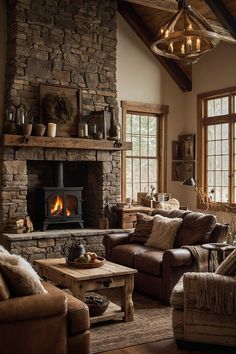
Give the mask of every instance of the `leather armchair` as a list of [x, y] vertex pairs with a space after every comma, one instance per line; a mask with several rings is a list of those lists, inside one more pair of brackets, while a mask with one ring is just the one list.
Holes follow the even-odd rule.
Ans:
[[49, 293], [43, 294], [15, 297], [0, 302], [0, 353], [5, 354], [52, 354], [89, 354], [89, 315], [87, 306], [79, 300], [50, 284], [43, 282], [44, 287]]

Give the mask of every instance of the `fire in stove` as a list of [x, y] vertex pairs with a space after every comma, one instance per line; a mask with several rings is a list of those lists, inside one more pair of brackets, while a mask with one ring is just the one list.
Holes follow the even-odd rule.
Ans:
[[[63, 213], [63, 202], [61, 196], [57, 195], [55, 199], [55, 204], [54, 202], [50, 211], [51, 215], [62, 215]], [[67, 216], [67, 213], [66, 214]]]
[[64, 215], [64, 206], [65, 208], [65, 215], [68, 217], [72, 215], [76, 215], [78, 213], [77, 208], [77, 200], [74, 196], [69, 194], [69, 195], [64, 196], [65, 200], [65, 207], [64, 204], [64, 200], [62, 196], [60, 195], [58, 195], [51, 197], [50, 206], [50, 215], [53, 216], [60, 216]]

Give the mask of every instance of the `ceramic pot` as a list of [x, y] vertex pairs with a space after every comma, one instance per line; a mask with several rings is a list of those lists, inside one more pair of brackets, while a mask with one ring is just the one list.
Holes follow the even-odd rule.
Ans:
[[32, 132], [32, 123], [24, 123], [22, 127], [23, 131], [23, 135], [26, 136], [30, 136]]
[[44, 135], [46, 130], [46, 126], [42, 124], [37, 124], [34, 129], [35, 135], [38, 136], [42, 136]]

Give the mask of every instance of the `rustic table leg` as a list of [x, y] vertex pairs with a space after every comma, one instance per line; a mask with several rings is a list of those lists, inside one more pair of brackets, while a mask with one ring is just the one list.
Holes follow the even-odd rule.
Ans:
[[130, 276], [126, 276], [125, 285], [123, 289], [122, 288], [121, 301], [121, 310], [124, 311], [125, 316], [124, 317], [124, 321], [128, 322], [129, 321], [133, 321], [134, 308], [132, 299], [132, 295], [134, 286], [134, 279], [133, 275], [128, 275]]
[[74, 297], [75, 297], [81, 300], [81, 301], [85, 302], [86, 288], [85, 283], [83, 282], [79, 282], [75, 281], [77, 282], [71, 282], [69, 288], [71, 291]]

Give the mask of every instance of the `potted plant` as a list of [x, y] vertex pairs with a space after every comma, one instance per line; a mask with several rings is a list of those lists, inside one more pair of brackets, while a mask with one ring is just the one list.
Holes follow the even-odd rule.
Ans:
[[42, 136], [44, 135], [46, 130], [46, 126], [45, 125], [41, 123], [37, 123], [34, 128], [34, 132], [36, 136]]

